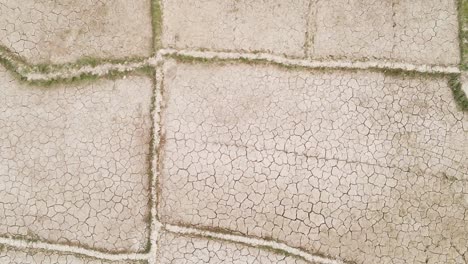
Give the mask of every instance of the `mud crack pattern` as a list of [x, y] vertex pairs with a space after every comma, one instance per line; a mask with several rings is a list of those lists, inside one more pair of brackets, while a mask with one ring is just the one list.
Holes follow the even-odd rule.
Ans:
[[165, 66], [164, 93], [167, 105], [162, 118], [164, 140], [161, 173], [162, 199], [160, 211], [163, 222], [229, 230], [251, 236], [278, 239], [290, 245], [362, 263], [415, 263], [424, 261], [457, 263], [465, 259], [468, 224], [466, 217], [468, 196], [467, 153], [468, 115], [457, 111], [444, 77], [397, 76], [371, 72], [321, 71], [305, 72], [284, 70], [273, 67], [254, 67], [242, 65], [212, 66], [177, 64], [169, 61]]
[[96, 264], [219, 263], [280, 264], [468, 263], [468, 105], [467, 40], [468, 0], [253, 0], [83, 0], [0, 0], [0, 263], [36, 264], [61, 263]]

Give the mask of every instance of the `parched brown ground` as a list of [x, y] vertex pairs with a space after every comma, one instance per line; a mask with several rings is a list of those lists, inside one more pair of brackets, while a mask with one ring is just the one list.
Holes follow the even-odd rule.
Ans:
[[147, 243], [149, 211], [147, 207], [149, 196], [149, 186], [147, 157], [149, 150], [151, 121], [150, 108], [152, 89], [151, 79], [142, 77], [130, 77], [125, 80], [106, 80], [69, 86], [61, 85], [45, 88], [31, 86], [20, 83], [2, 68], [0, 74], [0, 142], [2, 148], [0, 155], [0, 236], [14, 236], [116, 251], [143, 251]]
[[468, 263], [468, 99], [462, 93], [468, 89], [466, 66], [467, 0], [339, 0], [332, 1], [228, 0], [87, 0], [83, 1], [25, 0], [0, 0], [0, 199], [0, 263], [46, 264], [51, 263], [105, 264], [208, 263], [290, 264], [317, 263]]
[[60, 63], [73, 62], [84, 57], [111, 58], [119, 58], [141, 56], [150, 56], [152, 49], [152, 39], [151, 24], [150, 1], [146, 0], [134, 0], [130, 1], [122, 0], [82, 0], [78, 1], [70, 0], [61, 1], [49, 0], [1, 0], [0, 5], [0, 44], [8, 48], [17, 54], [26, 58], [29, 62], [38, 63]]
[[468, 203], [468, 149], [466, 144], [468, 115], [456, 110], [446, 78], [426, 76], [403, 76], [365, 71], [290, 71], [267, 66], [225, 65], [189, 65], [166, 62], [164, 85], [166, 104], [162, 120], [164, 139], [161, 176], [161, 206], [159, 211], [162, 221], [211, 228], [219, 228], [251, 236], [277, 239], [293, 246], [362, 263], [391, 263], [398, 259], [413, 263], [429, 259], [456, 264], [465, 248], [468, 229], [466, 214]]

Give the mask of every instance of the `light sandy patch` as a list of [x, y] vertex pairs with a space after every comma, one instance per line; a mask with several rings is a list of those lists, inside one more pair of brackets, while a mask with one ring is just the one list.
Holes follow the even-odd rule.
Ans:
[[262, 0], [258, 1], [244, 0], [237, 1], [225, 0], [205, 0], [201, 1], [179, 0], [163, 0], [163, 34], [162, 39], [164, 47], [182, 49], [190, 48], [197, 49], [226, 50], [247, 51], [251, 52], [260, 51], [293, 56], [304, 56], [304, 50], [308, 9], [308, 0], [291, 1], [273, 0]]
[[393, 55], [394, 60], [407, 61], [424, 64], [432, 64], [455, 65], [460, 62], [460, 51], [458, 35], [458, 27], [457, 0], [399, 0], [395, 2], [394, 10], [395, 16], [395, 47]]
[[456, 0], [340, 0], [335, 1], [317, 1], [315, 15], [309, 19], [316, 21], [310, 25], [310, 35], [313, 36], [310, 51], [311, 56], [315, 58], [343, 58], [357, 60], [380, 59], [419, 64], [440, 65], [457, 65], [460, 59], [458, 35], [457, 8]]
[[468, 205], [468, 114], [458, 111], [445, 77], [392, 75], [366, 71], [289, 71], [271, 66], [177, 64], [169, 61], [165, 66], [164, 93], [166, 107], [162, 117], [163, 137], [160, 186], [162, 187], [160, 213], [163, 222], [229, 230], [251, 236], [277, 239], [292, 246], [359, 263], [447, 263], [460, 263], [467, 256], [465, 239], [468, 235], [466, 212]]
[[62, 63], [75, 61], [81, 57], [105, 57], [118, 58], [136, 56], [150, 56], [152, 48], [152, 36], [150, 6], [150, 0], [82, 0], [78, 1], [70, 0], [59, 1], [51, 0], [0, 0], [0, 43], [25, 58], [32, 63]]
[[163, 232], [159, 238], [158, 243], [158, 259], [160, 264], [178, 263], [193, 264], [239, 263], [248, 264], [268, 264], [272, 263], [283, 264], [305, 264], [309, 263], [304, 260], [289, 256], [263, 248], [252, 247], [247, 245], [215, 239], [184, 235], [179, 235], [168, 232]]
[[147, 263], [142, 261], [109, 261], [97, 259], [89, 257], [82, 256], [63, 253], [57, 253], [45, 251], [35, 250], [19, 250], [11, 248], [5, 247], [0, 247], [0, 263], [15, 264], [142, 264]]
[[381, 59], [390, 58], [393, 46], [393, 23], [392, 0], [336, 0], [334, 1], [317, 1], [316, 5], [316, 16], [309, 19], [316, 21], [310, 25], [316, 27], [310, 29], [314, 42], [311, 46], [311, 56], [318, 58], [343, 58], [359, 60], [367, 58], [369, 59], [376, 58]]
[[2, 68], [0, 70], [0, 235], [47, 241], [118, 252], [139, 251], [145, 249], [148, 233], [146, 220], [148, 216], [148, 160], [151, 122], [150, 113], [150, 104], [152, 93], [152, 84], [149, 77], [131, 77], [114, 81], [108, 80], [72, 85], [58, 85], [45, 88], [33, 87], [20, 83]]

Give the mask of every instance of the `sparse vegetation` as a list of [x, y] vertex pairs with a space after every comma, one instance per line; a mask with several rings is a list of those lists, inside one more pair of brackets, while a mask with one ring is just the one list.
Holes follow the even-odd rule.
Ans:
[[[316, 67], [312, 68], [307, 66], [287, 64], [283, 63], [276, 62], [265, 59], [253, 59], [242, 57], [234, 59], [228, 59], [217, 57], [209, 58], [211, 59], [182, 54], [170, 54], [166, 56], [175, 60], [182, 63], [192, 64], [196, 63], [211, 64], [221, 65], [233, 63], [241, 63], [251, 65], [267, 65], [276, 66], [284, 69], [291, 70], [304, 70], [308, 71], [312, 70], [316, 71], [320, 71], [341, 70], [349, 72], [357, 72], [362, 70], [346, 67], [338, 67], [331, 69], [327, 67]], [[433, 77], [448, 75], [445, 73], [438, 73], [422, 72], [414, 70], [395, 69], [387, 68], [370, 67], [365, 69], [367, 71], [382, 72], [388, 75], [413, 76], [419, 75], [428, 76], [435, 76]]]
[[47, 74], [59, 71], [70, 70], [76, 70], [85, 67], [96, 67], [104, 64], [127, 65], [133, 63], [139, 63], [144, 62], [146, 58], [140, 57], [131, 57], [119, 59], [100, 58], [90, 57], [85, 57], [80, 59], [73, 63], [59, 64], [39, 64], [31, 65], [31, 71], [37, 73], [43, 74]]
[[151, 0], [151, 14], [152, 18], [153, 38], [153, 44], [155, 54], [159, 49], [163, 48], [162, 47], [161, 39], [162, 29], [162, 10], [160, 0]]
[[[254, 246], [246, 243], [228, 240], [226, 239], [214, 237], [210, 235], [187, 234], [182, 235], [189, 238], [207, 239], [207, 240], [231, 243], [241, 245], [248, 247], [256, 248], [274, 253], [280, 255], [282, 255], [286, 257], [290, 257], [298, 259], [301, 259], [306, 260], [302, 257], [297, 255], [295, 255], [287, 251], [269, 246], [263, 245]], [[233, 232], [231, 231], [227, 231], [223, 229], [214, 231], [215, 228], [208, 228], [205, 230], [209, 230], [212, 232], [226, 234], [233, 234]], [[272, 239], [266, 238], [268, 239], [263, 239], [269, 241], [274, 241], [280, 243], [279, 241], [276, 241]], [[199, 229], [201, 228], [196, 228]]]
[[[144, 63], [146, 59], [140, 57], [117, 59], [106, 59], [87, 57], [81, 59], [73, 63], [59, 64], [40, 64], [28, 65], [26, 61], [6, 48], [0, 45], [0, 63], [17, 77], [20, 81], [28, 83], [32, 85], [44, 87], [53, 86], [59, 84], [64, 84], [77, 83], [97, 80], [98, 78], [111, 79], [116, 79], [131, 74], [141, 74], [150, 76], [154, 76], [154, 68]], [[133, 63], [141, 63], [143, 66], [129, 70], [121, 70], [113, 69], [101, 74], [87, 72], [77, 75], [69, 77], [56, 77], [44, 80], [28, 80], [28, 74], [49, 74], [59, 72], [63, 72], [65, 76], [66, 76], [67, 71], [77, 70], [84, 67], [90, 67], [94, 68], [104, 64], [123, 65], [127, 65]]]
[[468, 0], [459, 0], [459, 11], [459, 26], [460, 46], [461, 58], [461, 62], [460, 66], [462, 70], [468, 70]]
[[[147, 170], [148, 180], [151, 184], [148, 185], [148, 191], [151, 195], [149, 196], [148, 203], [149, 213], [145, 216], [144, 220], [147, 225], [148, 233], [151, 233], [153, 228], [152, 224], [156, 216], [152, 215], [152, 209], [156, 202], [156, 195], [152, 195], [156, 191], [152, 189], [157, 187], [152, 184], [154, 179], [153, 168], [154, 151], [153, 151], [155, 143], [154, 136], [155, 131], [154, 130], [154, 123], [150, 129], [150, 134], [149, 153], [147, 156], [147, 163], [148, 165]], [[155, 69], [149, 66], [141, 68], [141, 72], [142, 71], [151, 77], [153, 81], [153, 85], [157, 84], [156, 83], [155, 76]], [[155, 114], [156, 104], [156, 96], [154, 92], [153, 92], [151, 100], [150, 112], [152, 116]], [[149, 252], [151, 249], [151, 240], [152, 239], [148, 238], [145, 245], [144, 252]]]
[[468, 98], [462, 88], [461, 78], [460, 74], [455, 74], [450, 77], [449, 84], [450, 88], [451, 88], [454, 99], [456, 102], [459, 109], [463, 111], [468, 111]]

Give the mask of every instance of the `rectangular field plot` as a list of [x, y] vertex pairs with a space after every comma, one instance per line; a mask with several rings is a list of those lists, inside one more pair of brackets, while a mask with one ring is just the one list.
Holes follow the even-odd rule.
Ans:
[[57, 85], [45, 88], [29, 86], [16, 80], [2, 68], [0, 70], [0, 236], [7, 236], [75, 245], [102, 250], [121, 252], [145, 250], [147, 239], [149, 188], [148, 161], [151, 123], [150, 108], [152, 93], [152, 83], [150, 78], [139, 76], [118, 80], [101, 80], [96, 82], [68, 85]]
[[[182, 64], [170, 61], [165, 64], [164, 87], [165, 109], [162, 116], [161, 177], [160, 184], [162, 191], [159, 213], [163, 222], [226, 230], [250, 236], [280, 240], [288, 245], [359, 263], [393, 263], [398, 257], [414, 263], [426, 257], [436, 262], [458, 262], [461, 257], [456, 251], [467, 245], [463, 241], [468, 235], [468, 221], [465, 214], [468, 203], [468, 145], [467, 114], [457, 110], [445, 77], [396, 75], [367, 71], [292, 71], [273, 66], [258, 66], [242, 64]], [[427, 250], [418, 246], [428, 241]]]

